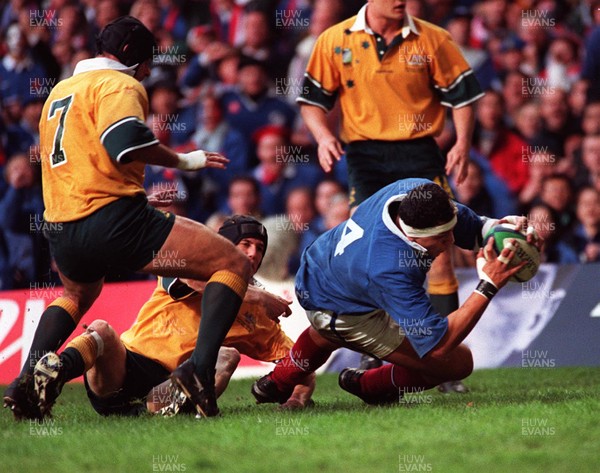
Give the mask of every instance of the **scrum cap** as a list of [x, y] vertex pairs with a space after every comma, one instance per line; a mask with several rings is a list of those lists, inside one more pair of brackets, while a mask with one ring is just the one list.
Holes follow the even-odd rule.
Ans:
[[153, 34], [137, 19], [131, 16], [123, 16], [106, 25], [97, 38], [96, 44], [98, 54], [105, 53], [110, 53], [117, 57], [121, 63], [129, 67], [141, 64], [153, 56], [157, 44]]
[[218, 233], [226, 238], [236, 245], [244, 238], [255, 238], [263, 241], [264, 246], [263, 257], [266, 253], [268, 242], [268, 235], [265, 227], [257, 220], [251, 216], [235, 215], [226, 220], [220, 228]]

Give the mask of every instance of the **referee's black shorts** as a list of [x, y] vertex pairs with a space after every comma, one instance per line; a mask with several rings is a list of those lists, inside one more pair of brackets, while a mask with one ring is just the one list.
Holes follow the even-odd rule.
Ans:
[[175, 222], [175, 215], [158, 210], [149, 205], [144, 194], [138, 194], [131, 197], [123, 197], [101, 208], [92, 214], [80, 220], [50, 225], [46, 225], [47, 229], [44, 233], [49, 242], [51, 253], [60, 271], [68, 278], [76, 282], [89, 283], [102, 279], [111, 267], [137, 271], [152, 261], [166, 240]]
[[374, 140], [350, 142], [346, 148], [346, 156], [348, 167], [348, 179], [350, 194], [350, 206], [356, 206], [384, 187], [401, 179], [414, 178], [427, 178], [441, 185], [452, 197], [452, 193], [445, 174], [445, 167], [446, 161], [434, 139], [430, 137], [411, 140], [401, 141], [388, 141]]

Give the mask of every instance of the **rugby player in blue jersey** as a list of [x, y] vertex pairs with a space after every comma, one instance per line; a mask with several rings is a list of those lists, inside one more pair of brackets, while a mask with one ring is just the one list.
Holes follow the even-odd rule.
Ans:
[[[339, 385], [369, 404], [386, 404], [398, 401], [403, 392], [417, 392], [434, 387], [445, 381], [466, 378], [473, 370], [471, 351], [462, 342], [475, 326], [492, 298], [523, 265], [509, 267], [518, 242], [511, 242], [498, 256], [493, 249], [491, 239], [482, 249], [483, 235], [500, 221], [478, 216], [466, 206], [454, 202], [440, 186], [426, 179], [404, 179], [387, 186], [360, 204], [351, 218], [318, 238], [302, 255], [300, 268], [296, 276], [296, 294], [311, 324], [300, 336], [286, 358], [272, 372], [254, 383], [252, 391], [258, 402], [285, 402], [298, 382], [324, 364], [335, 349], [345, 347], [391, 362], [369, 370], [345, 369], [340, 373]], [[424, 286], [428, 270], [437, 256], [450, 249], [452, 244], [478, 252], [478, 273], [481, 280], [474, 292], [460, 307], [446, 318], [439, 314], [431, 304]], [[526, 218], [506, 217], [509, 221], [523, 227]], [[528, 236], [528, 242], [542, 245], [534, 234]]]

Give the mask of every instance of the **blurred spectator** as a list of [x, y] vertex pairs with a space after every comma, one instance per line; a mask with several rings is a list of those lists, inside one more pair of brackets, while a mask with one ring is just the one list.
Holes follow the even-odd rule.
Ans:
[[[586, 105], [583, 111], [581, 123], [581, 128], [584, 135], [600, 135], [600, 100], [595, 102], [591, 102]], [[600, 87], [600, 84], [597, 85]]]
[[185, 19], [182, 14], [178, 1], [174, 0], [160, 0], [159, 4], [160, 6], [160, 22], [164, 30], [168, 33], [177, 41], [183, 41], [186, 37], [188, 29]]
[[213, 231], [217, 232], [223, 224], [228, 218], [228, 215], [220, 212], [215, 212], [209, 217], [205, 223], [205, 225]]
[[582, 67], [581, 77], [588, 81], [589, 86], [587, 90], [587, 97], [588, 101], [596, 101], [600, 100], [600, 87], [597, 85], [600, 84], [600, 26], [597, 25], [592, 31], [586, 39], [585, 46], [585, 51], [586, 51]]
[[159, 41], [161, 34], [161, 13], [159, 4], [157, 0], [136, 0], [131, 7], [129, 14], [136, 18], [146, 26], [155, 36]]
[[300, 95], [301, 87], [308, 62], [311, 53], [318, 36], [329, 27], [340, 21], [340, 13], [342, 8], [342, 4], [341, 0], [316, 0], [310, 19], [308, 35], [298, 43], [295, 49], [295, 53], [290, 62], [287, 75], [289, 84], [286, 95], [288, 102], [295, 106], [295, 100]]
[[573, 191], [570, 179], [566, 176], [562, 174], [552, 174], [543, 179], [538, 201], [548, 206], [554, 214], [554, 220], [556, 223], [556, 233], [559, 238], [563, 236], [572, 224], [574, 219], [573, 204]]
[[495, 88], [499, 87], [499, 81], [490, 56], [484, 48], [475, 48], [470, 46], [471, 32], [471, 23], [473, 16], [469, 8], [462, 6], [458, 6], [453, 10], [453, 15], [446, 25], [446, 28], [458, 45], [465, 58], [473, 70], [477, 78], [482, 89]]
[[545, 179], [557, 171], [556, 158], [552, 155], [541, 150], [534, 151], [528, 156], [529, 178], [526, 184], [521, 190], [518, 197], [520, 208], [525, 209], [529, 207], [539, 196], [542, 190], [542, 185]]
[[25, 36], [21, 30], [18, 24], [13, 24], [7, 28], [4, 38], [4, 45], [6, 48], [6, 53], [0, 62], [0, 96], [4, 100], [15, 100], [22, 104], [28, 101], [31, 95], [30, 88], [39, 81], [48, 76], [46, 69], [35, 62], [33, 58]]
[[533, 144], [535, 138], [540, 133], [542, 126], [541, 116], [538, 103], [532, 100], [530, 100], [518, 106], [514, 116], [515, 121], [514, 123], [516, 130], [525, 141], [529, 144]]
[[573, 85], [579, 78], [581, 70], [581, 64], [579, 56], [579, 40], [568, 34], [564, 33], [551, 40], [549, 47], [544, 70], [541, 71], [540, 76], [543, 79], [547, 79], [549, 87], [554, 87], [569, 91]]
[[575, 175], [574, 182], [575, 187], [578, 188], [588, 185], [592, 185], [595, 187], [595, 181], [600, 175], [600, 135], [586, 135], [582, 141], [580, 153], [580, 158], [577, 162], [577, 171]]
[[304, 156], [297, 156], [289, 143], [289, 135], [285, 129], [273, 126], [268, 126], [259, 130], [256, 135], [257, 153], [260, 164], [256, 168], [253, 174], [259, 183], [261, 191], [261, 207], [263, 212], [266, 216], [285, 213], [285, 199], [288, 193], [296, 187], [306, 186], [314, 189], [323, 176], [320, 168], [307, 162], [296, 162], [304, 160]]
[[482, 169], [473, 161], [469, 161], [468, 166], [468, 174], [460, 186], [456, 186], [454, 191], [457, 200], [461, 203], [468, 206], [479, 215], [488, 216], [495, 216], [494, 204], [491, 196], [485, 186]]
[[522, 69], [524, 58], [524, 49], [526, 45], [525, 42], [515, 35], [511, 35], [501, 40], [500, 48], [496, 63], [497, 72], [501, 79], [504, 81], [510, 72], [524, 72]]
[[6, 150], [8, 155], [19, 154], [23, 153], [29, 155], [30, 147], [39, 144], [39, 125], [43, 104], [43, 100], [39, 99], [29, 100], [24, 106], [22, 112], [20, 123], [8, 125], [6, 132]]
[[483, 48], [494, 35], [498, 36], [502, 36], [506, 26], [507, 1], [503, 0], [484, 0], [474, 5], [474, 16], [472, 24], [472, 46], [479, 48]]
[[181, 96], [178, 88], [172, 83], [165, 81], [161, 81], [154, 86], [149, 94], [150, 112], [147, 121], [148, 126], [163, 145], [173, 147], [186, 143], [189, 139], [194, 130], [195, 125], [191, 119], [190, 115], [180, 108], [179, 103]]
[[476, 104], [476, 123], [473, 144], [473, 148], [488, 159], [494, 172], [505, 181], [512, 192], [518, 194], [527, 182], [529, 171], [524, 157], [528, 154], [527, 143], [505, 125], [504, 120], [504, 103], [500, 93], [489, 90]]
[[248, 154], [249, 145], [239, 131], [233, 128], [224, 120], [222, 106], [217, 98], [209, 95], [202, 99], [201, 123], [191, 138], [190, 150], [197, 149], [221, 153], [229, 159], [226, 172], [219, 169], [208, 169], [202, 172], [213, 182], [217, 208], [221, 208], [226, 204], [227, 192], [232, 176], [236, 176], [249, 173], [251, 169]]
[[98, 0], [95, 8], [94, 25], [93, 36], [97, 34], [108, 24], [123, 14], [125, 12], [121, 12], [118, 0]]
[[247, 141], [250, 142], [254, 133], [259, 129], [267, 125], [273, 125], [283, 127], [291, 131], [293, 127], [297, 112], [289, 104], [279, 97], [269, 96], [269, 82], [264, 64], [252, 58], [242, 57], [238, 66], [238, 90], [226, 92], [222, 97], [226, 121], [233, 127], [239, 130]]
[[74, 69], [72, 61], [75, 50], [68, 39], [54, 42], [52, 49], [52, 53], [56, 59], [60, 67], [60, 74], [58, 80], [62, 80], [72, 76]]
[[233, 0], [210, 0], [210, 12], [213, 26], [220, 41], [227, 43], [232, 46], [237, 46], [243, 41], [243, 23], [244, 7]]
[[534, 145], [547, 147], [550, 152], [557, 156], [564, 156], [565, 152], [564, 145], [567, 138], [578, 131], [576, 122], [572, 117], [569, 109], [567, 92], [561, 89], [551, 89], [540, 96], [540, 110], [542, 121], [542, 128], [534, 140]]
[[260, 220], [263, 216], [260, 209], [261, 200], [260, 191], [260, 187], [258, 181], [252, 177], [248, 176], [238, 176], [233, 178], [230, 182], [227, 200], [227, 207], [223, 212], [227, 214], [250, 215]]
[[42, 192], [36, 170], [31, 164], [28, 154], [19, 154], [10, 158], [5, 168], [5, 178], [8, 185], [8, 189], [0, 200], [0, 231], [8, 249], [7, 256], [7, 264], [9, 269], [5, 275], [8, 279], [1, 282], [0, 286], [4, 289], [24, 287], [29, 287], [30, 282], [40, 280], [40, 274], [41, 253], [46, 244], [42, 234], [44, 229]]
[[338, 181], [328, 178], [323, 180], [316, 186], [314, 202], [316, 212], [316, 216], [313, 223], [310, 226], [310, 231], [319, 235], [327, 230], [325, 223], [325, 217], [332, 204], [333, 197], [340, 194], [345, 194], [346, 192], [342, 185]]
[[576, 201], [576, 224], [572, 232], [570, 241], [571, 241], [575, 250], [579, 256], [580, 261], [585, 262], [600, 262], [600, 191], [589, 186], [580, 189]]
[[516, 126], [517, 114], [521, 106], [525, 104], [529, 99], [526, 94], [523, 94], [523, 84], [527, 82], [528, 76], [517, 70], [507, 72], [502, 87], [502, 94], [505, 106], [505, 120], [507, 125], [511, 127]]
[[68, 44], [75, 50], [87, 48], [94, 46], [94, 39], [88, 26], [87, 19], [82, 8], [76, 4], [66, 4], [60, 10], [58, 14], [60, 23], [60, 27], [56, 28], [53, 39], [53, 43], [64, 42]]
[[[296, 242], [300, 242], [304, 234], [310, 231], [311, 225], [314, 221], [316, 214], [314, 203], [314, 197], [312, 189], [305, 187], [298, 187], [293, 189], [287, 194], [285, 203], [286, 211], [285, 215], [297, 236]], [[298, 245], [288, 259], [288, 270], [289, 274], [295, 274], [299, 267], [302, 248]]]
[[556, 223], [551, 209], [547, 206], [543, 204], [537, 204], [530, 209], [527, 216], [529, 224], [533, 226], [539, 236], [543, 238], [545, 242], [541, 256], [542, 263], [552, 263], [571, 264], [578, 263], [578, 259], [577, 254], [574, 249], [564, 242], [559, 240], [556, 231]]
[[[232, 47], [225, 43], [216, 41], [216, 35], [214, 29], [209, 25], [194, 26], [187, 35], [187, 46], [193, 54], [191, 59], [187, 63], [180, 80], [181, 85], [184, 93], [188, 98], [193, 99], [201, 90], [198, 86], [208, 79], [213, 82], [219, 80], [218, 71], [218, 63], [229, 54], [233, 51]], [[193, 90], [198, 91], [191, 95]]]
[[568, 104], [572, 114], [579, 119], [582, 117], [583, 111], [585, 107], [587, 99], [587, 91], [589, 85], [587, 81], [583, 79], [580, 79], [574, 82], [569, 92], [568, 100]]

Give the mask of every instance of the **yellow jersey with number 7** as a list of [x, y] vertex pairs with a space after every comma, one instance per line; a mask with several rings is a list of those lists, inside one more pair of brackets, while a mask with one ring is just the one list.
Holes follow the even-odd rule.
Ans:
[[145, 122], [148, 111], [148, 100], [146, 92], [140, 82], [126, 73], [114, 68], [124, 66], [101, 57], [82, 61], [78, 64], [73, 76], [58, 83], [51, 92], [44, 106], [40, 122], [40, 147], [45, 218], [49, 222], [66, 222], [78, 220], [88, 216], [102, 207], [120, 198], [143, 193], [144, 162], [128, 162], [126, 152], [159, 143]]

